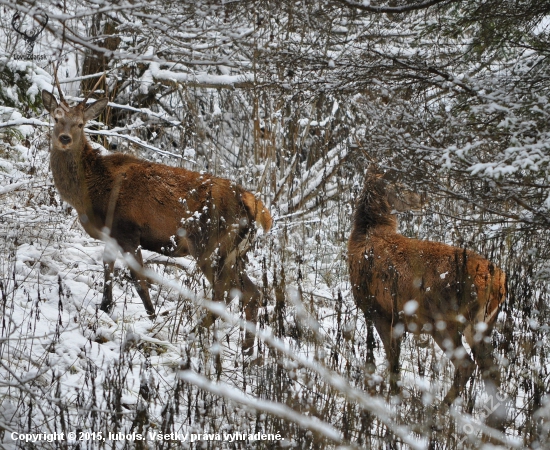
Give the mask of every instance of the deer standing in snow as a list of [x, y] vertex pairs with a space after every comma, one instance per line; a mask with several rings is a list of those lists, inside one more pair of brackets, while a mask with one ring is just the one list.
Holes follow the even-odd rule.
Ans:
[[[51, 142], [50, 163], [55, 185], [63, 199], [75, 208], [82, 225], [91, 237], [100, 239], [105, 229], [124, 251], [133, 255], [139, 264], [143, 265], [141, 249], [174, 256], [191, 255], [212, 286], [214, 300], [223, 301], [228, 293], [239, 291], [247, 320], [255, 321], [261, 293], [243, 270], [245, 251], [241, 249], [255, 221], [268, 231], [273, 219], [264, 204], [244, 188], [225, 179], [176, 167], [153, 163], [118, 152], [105, 156], [91, 147], [84, 132], [84, 125], [103, 111], [109, 102], [105, 97], [87, 105], [88, 98], [71, 108], [64, 99], [56, 77], [61, 103], [49, 92], [42, 90], [43, 104], [55, 121]], [[138, 293], [149, 316], [154, 317], [155, 309], [150, 297], [146, 279], [131, 268], [131, 275]], [[113, 306], [112, 291], [112, 275], [115, 261], [105, 260], [105, 280], [101, 311], [110, 312]], [[243, 348], [253, 347], [254, 336], [247, 335]], [[209, 325], [213, 318], [209, 315], [205, 325]]]
[[[401, 211], [420, 208], [420, 195], [403, 191], [400, 198], [389, 173], [384, 175], [369, 167], [367, 172], [362, 193], [357, 202], [352, 229], [348, 244], [348, 261], [353, 295], [356, 303], [367, 319], [372, 321], [382, 341], [389, 364], [391, 393], [398, 391], [400, 344], [404, 331], [430, 334], [441, 349], [448, 354], [455, 367], [454, 381], [443, 402], [450, 404], [459, 394], [478, 365], [489, 393], [494, 392], [500, 381], [493, 357], [490, 337], [499, 309], [506, 297], [506, 277], [503, 271], [486, 259], [474, 252], [440, 243], [408, 238], [397, 233], [397, 223], [392, 211]], [[472, 351], [473, 361], [462, 344], [463, 335]]]

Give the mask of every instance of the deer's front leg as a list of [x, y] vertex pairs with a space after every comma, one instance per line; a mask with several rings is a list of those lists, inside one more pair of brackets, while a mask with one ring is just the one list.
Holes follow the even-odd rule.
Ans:
[[[153, 304], [150, 298], [147, 278], [143, 275], [131, 268], [130, 267], [130, 272], [137, 292], [141, 299], [148, 314], [151, 319], [155, 317], [155, 309]], [[133, 254], [136, 260], [143, 269], [143, 260], [141, 250], [138, 248]]]

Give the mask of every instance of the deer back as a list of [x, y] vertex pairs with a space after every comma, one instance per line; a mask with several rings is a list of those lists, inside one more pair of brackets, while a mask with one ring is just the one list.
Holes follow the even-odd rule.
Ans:
[[[159, 252], [177, 252], [175, 241], [184, 236], [197, 250], [205, 246], [211, 235], [222, 233], [235, 224], [239, 225], [246, 230], [254, 221], [254, 217], [245, 206], [242, 200], [244, 189], [228, 180], [179, 168], [152, 163], [122, 154], [115, 154], [88, 160], [86, 164], [86, 177], [94, 214], [115, 233], [128, 232], [137, 233], [144, 248]], [[111, 221], [109, 210], [113, 211]]]

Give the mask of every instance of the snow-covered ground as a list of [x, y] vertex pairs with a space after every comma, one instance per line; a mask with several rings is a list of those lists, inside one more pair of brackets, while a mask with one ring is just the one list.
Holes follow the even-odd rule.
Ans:
[[[147, 437], [142, 443], [154, 447], [153, 433], [178, 433], [184, 448], [196, 446], [199, 438], [190, 435], [206, 434], [215, 448], [230, 447], [233, 434], [261, 432], [285, 438], [278, 445], [302, 445], [303, 441], [334, 443], [342, 439], [342, 428], [351, 413], [361, 418], [360, 406], [373, 414], [370, 427], [376, 430], [382, 423], [420, 449], [427, 441], [394, 424], [407, 421], [408, 410], [415, 415], [443, 397], [452, 376], [452, 367], [432, 340], [406, 338], [402, 355], [404, 397], [400, 406], [371, 398], [385, 387], [384, 354], [380, 344], [375, 352], [377, 371], [371, 376], [365, 372], [366, 332], [363, 318], [354, 305], [349, 290], [343, 241], [334, 240], [338, 208], [311, 220], [279, 220], [269, 234], [258, 233], [255, 248], [250, 253], [247, 271], [266, 294], [258, 325], [264, 340], [252, 358], [244, 358], [240, 349], [239, 305], [237, 299], [229, 305], [227, 321], [220, 320], [208, 331], [197, 326], [203, 310], [198, 304], [209, 295], [209, 288], [190, 258], [171, 259], [148, 252], [143, 253], [148, 266], [161, 281], [152, 285], [151, 293], [159, 313], [153, 322], [147, 316], [131, 282], [125, 261], [118, 257], [113, 291], [116, 307], [111, 316], [97, 310], [102, 297], [104, 243], [86, 236], [73, 210], [59, 200], [49, 173], [46, 129], [36, 129], [30, 149], [18, 143], [2, 155], [0, 236], [3, 310], [0, 389], [4, 448], [17, 448], [10, 432], [47, 433], [78, 431], [102, 433], [102, 438], [85, 435], [87, 445], [100, 448], [107, 433], [142, 434]], [[114, 446], [137, 445], [128, 435]], [[361, 438], [359, 422], [350, 435]], [[483, 412], [484, 399], [478, 398], [479, 411]], [[253, 442], [248, 437], [240, 443]]]

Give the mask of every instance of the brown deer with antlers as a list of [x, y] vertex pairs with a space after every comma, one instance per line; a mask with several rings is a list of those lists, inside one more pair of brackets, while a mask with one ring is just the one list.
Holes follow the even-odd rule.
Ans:
[[[55, 185], [63, 199], [75, 208], [81, 223], [88, 234], [94, 238], [100, 239], [105, 229], [124, 251], [134, 255], [139, 264], [143, 265], [141, 249], [176, 256], [191, 255], [212, 286], [214, 300], [223, 301], [228, 293], [239, 291], [247, 320], [255, 321], [260, 297], [258, 289], [243, 270], [246, 241], [255, 221], [268, 231], [272, 223], [271, 215], [262, 202], [244, 188], [225, 179], [176, 167], [153, 163], [120, 153], [104, 156], [91, 147], [84, 132], [85, 123], [98, 116], [107, 106], [108, 98], [102, 98], [88, 105], [88, 97], [78, 105], [70, 107], [64, 99], [56, 77], [61, 103], [49, 92], [42, 90], [43, 104], [55, 121], [51, 142], [50, 162]], [[147, 312], [152, 318], [155, 314], [155, 308], [150, 298], [146, 279], [131, 268], [131, 276]], [[105, 282], [101, 310], [110, 312], [113, 306], [112, 291], [112, 277], [114, 262], [112, 258], [105, 261]], [[248, 334], [242, 347], [251, 349], [255, 337]], [[203, 325], [209, 325], [213, 318], [209, 315]], [[100, 79], [92, 91], [99, 85]]]
[[491, 262], [474, 252], [440, 243], [408, 238], [397, 233], [397, 222], [392, 212], [416, 209], [421, 206], [420, 196], [409, 191], [398, 192], [391, 173], [381, 174], [376, 169], [368, 168], [362, 193], [357, 203], [352, 230], [348, 244], [348, 260], [353, 294], [356, 304], [373, 323], [382, 341], [389, 364], [391, 392], [396, 393], [398, 389], [400, 345], [404, 331], [430, 334], [442, 350], [448, 354], [455, 367], [454, 381], [444, 400], [446, 404], [452, 403], [473, 373], [476, 366], [461, 343], [464, 335], [489, 390], [493, 393], [499, 384], [498, 371], [493, 360], [490, 336], [499, 308], [506, 296], [506, 278], [504, 273]]

